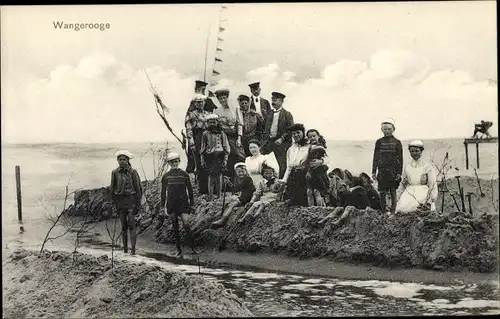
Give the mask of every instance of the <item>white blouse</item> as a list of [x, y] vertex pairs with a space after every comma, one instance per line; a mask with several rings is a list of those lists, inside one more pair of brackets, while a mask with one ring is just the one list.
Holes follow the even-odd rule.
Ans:
[[294, 142], [287, 151], [286, 160], [287, 158], [287, 168], [283, 178], [283, 182], [287, 182], [289, 176], [293, 168], [299, 166], [303, 165], [303, 164], [307, 158], [310, 146], [308, 143], [301, 147], [298, 143]]
[[280, 172], [279, 171], [279, 166], [275, 157], [274, 152], [266, 155], [260, 154], [256, 156], [252, 156], [246, 157], [245, 162], [247, 171], [250, 176], [253, 180], [254, 184], [256, 187], [263, 178], [261, 174], [262, 166], [263, 163], [275, 169], [276, 173]]

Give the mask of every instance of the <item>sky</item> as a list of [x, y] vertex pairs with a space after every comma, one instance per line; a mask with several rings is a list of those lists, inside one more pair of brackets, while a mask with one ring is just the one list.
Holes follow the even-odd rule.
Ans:
[[[498, 119], [497, 82], [496, 7], [495, 1], [449, 2], [253, 4], [230, 4], [221, 13], [219, 4], [199, 4], [76, 6], [1, 6], [1, 97], [2, 143], [47, 143], [56, 142], [89, 143], [161, 141], [172, 137], [157, 114], [144, 69], [170, 109], [168, 119], [177, 134], [183, 128], [185, 111], [193, 94], [194, 80], [203, 79], [206, 42], [209, 33], [208, 75], [211, 74], [216, 46], [222, 49], [214, 69], [222, 74], [208, 79], [217, 83], [212, 89], [225, 87], [231, 89], [231, 103], [236, 104], [238, 94], [249, 93], [248, 83], [260, 81], [263, 97], [268, 98], [273, 90], [286, 94], [284, 108], [292, 113], [295, 121], [317, 129], [327, 138], [342, 140], [374, 140], [381, 136], [380, 122], [389, 117], [396, 122], [395, 136], [402, 139], [462, 137], [472, 135], [474, 121]], [[86, 29], [78, 31], [54, 28], [56, 22], [110, 24], [105, 31]], [[218, 36], [225, 41], [216, 43], [219, 18], [224, 29]], [[497, 122], [493, 128], [497, 132]]]

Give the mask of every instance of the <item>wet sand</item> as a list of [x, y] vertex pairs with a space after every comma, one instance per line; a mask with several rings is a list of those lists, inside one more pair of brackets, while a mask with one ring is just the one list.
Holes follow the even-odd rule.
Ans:
[[[207, 248], [204, 252], [199, 255], [199, 261], [202, 267], [208, 264], [212, 267], [226, 267], [236, 269], [242, 269], [266, 271], [333, 278], [360, 280], [383, 280], [405, 282], [412, 282], [440, 284], [447, 285], [460, 283], [469, 284], [493, 281], [499, 283], [499, 273], [481, 273], [440, 271], [410, 268], [385, 268], [368, 265], [342, 263], [320, 258], [300, 259], [281, 255], [266, 253], [258, 253], [254, 254], [229, 251], [216, 251], [212, 248]], [[137, 254], [170, 261], [189, 263], [194, 264], [198, 262], [195, 256], [189, 254], [190, 250], [186, 247], [183, 261], [173, 259], [166, 254], [175, 253], [175, 245], [157, 243], [151, 236], [144, 234], [139, 237], [137, 245]], [[94, 231], [100, 234], [90, 242], [97, 247], [109, 244], [110, 242], [103, 223], [99, 223]], [[206, 247], [198, 247], [200, 251]]]

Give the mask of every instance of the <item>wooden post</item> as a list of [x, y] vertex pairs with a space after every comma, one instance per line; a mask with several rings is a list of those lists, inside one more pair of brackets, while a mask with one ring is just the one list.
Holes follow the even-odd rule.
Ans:
[[476, 143], [476, 153], [477, 167], [479, 170], [480, 166], [479, 150], [479, 143]]
[[24, 230], [22, 218], [22, 202], [21, 185], [20, 170], [20, 166], [15, 166], [16, 187], [17, 195], [18, 215], [18, 219], [20, 226], [21, 233], [25, 231]]
[[468, 150], [468, 145], [466, 141], [464, 141], [465, 153], [466, 164], [466, 168], [467, 170], [469, 169], [469, 165]]

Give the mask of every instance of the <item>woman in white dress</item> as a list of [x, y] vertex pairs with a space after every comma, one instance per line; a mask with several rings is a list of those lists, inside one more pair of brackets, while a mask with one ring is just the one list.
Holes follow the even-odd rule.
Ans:
[[403, 168], [402, 180], [397, 191], [397, 196], [398, 200], [396, 210], [400, 212], [413, 212], [419, 210], [426, 210], [435, 211], [435, 203], [438, 193], [437, 181], [436, 174], [431, 163], [422, 158], [422, 153], [425, 148], [421, 140], [414, 140], [409, 145], [409, 150], [411, 157], [411, 161]]
[[248, 174], [252, 179], [256, 188], [263, 179], [262, 172], [262, 164], [265, 163], [269, 166], [273, 168], [277, 171], [279, 171], [279, 166], [274, 154], [275, 153], [271, 153], [266, 155], [261, 154], [260, 151], [261, 143], [256, 140], [250, 140], [248, 144], [249, 150], [252, 155], [245, 158], [245, 162]]

